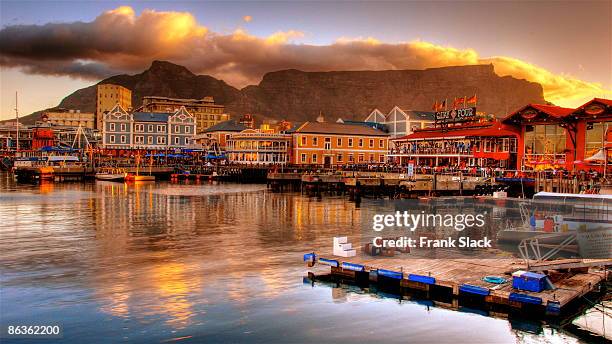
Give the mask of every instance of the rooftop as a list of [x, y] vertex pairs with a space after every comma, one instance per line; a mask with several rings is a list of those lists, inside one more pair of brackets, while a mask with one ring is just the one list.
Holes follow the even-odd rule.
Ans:
[[133, 120], [139, 122], [168, 122], [168, 117], [172, 114], [168, 113], [163, 113], [143, 112], [135, 112], [131, 115], [133, 115]]
[[231, 132], [240, 132], [248, 128], [244, 125], [235, 121], [236, 120], [227, 120], [229, 121], [224, 121], [219, 123], [204, 130], [203, 132], [228, 131]]
[[388, 134], [381, 131], [365, 125], [347, 124], [343, 123], [325, 122], [303, 122], [305, 123], [298, 124], [289, 130], [288, 133], [309, 133], [332, 134], [359, 135], [357, 136], [388, 136]]

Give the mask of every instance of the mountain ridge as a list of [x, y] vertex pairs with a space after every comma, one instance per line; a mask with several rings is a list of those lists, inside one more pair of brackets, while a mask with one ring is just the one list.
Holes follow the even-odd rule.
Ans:
[[[166, 61], [153, 61], [149, 68], [140, 73], [131, 75], [123, 74], [112, 76], [90, 86], [77, 90], [64, 98], [55, 108], [78, 109], [89, 112], [95, 112], [96, 84], [113, 83], [132, 89], [132, 103], [135, 108], [141, 104], [142, 97], [155, 95], [168, 97], [201, 99], [206, 96], [213, 96], [216, 103], [225, 105], [228, 113], [234, 118], [246, 113], [250, 113], [261, 119], [286, 119], [292, 121], [314, 120], [321, 112], [329, 121], [340, 117], [352, 120], [363, 120], [375, 107], [385, 113], [397, 106], [403, 109], [423, 110], [428, 111], [434, 102], [446, 99], [450, 102], [453, 97], [478, 95], [479, 100], [478, 107], [480, 111], [500, 116], [528, 103], [545, 103], [541, 85], [509, 76], [497, 76], [492, 65], [451, 66], [419, 70], [347, 71], [307, 72], [295, 69], [280, 70], [266, 73], [258, 84], [239, 89], [209, 75], [196, 75], [185, 67]], [[21, 118], [26, 125], [34, 123], [45, 109]]]

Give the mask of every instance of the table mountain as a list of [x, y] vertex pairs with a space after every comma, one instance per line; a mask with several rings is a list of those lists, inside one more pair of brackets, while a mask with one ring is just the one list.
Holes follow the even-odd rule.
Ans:
[[[425, 110], [429, 111], [434, 101], [477, 94], [479, 101], [477, 110], [501, 116], [528, 103], [544, 103], [543, 92], [539, 84], [513, 78], [509, 76], [501, 77], [495, 74], [493, 65], [482, 65], [447, 67], [419, 70], [305, 72], [297, 70], [285, 70], [267, 73], [259, 84], [246, 87], [240, 90], [208, 75], [195, 75], [185, 67], [163, 61], [154, 61], [149, 69], [137, 75], [116, 75], [99, 82], [117, 84], [132, 89], [132, 102], [135, 107], [141, 104], [142, 97], [152, 95], [181, 98], [201, 98], [212, 95], [217, 103], [226, 105], [227, 110], [234, 118], [248, 112], [261, 118], [286, 119], [293, 121], [313, 120], [321, 113], [330, 121], [340, 117], [348, 119], [362, 119], [375, 108], [387, 113], [395, 104], [404, 109]], [[58, 107], [94, 112], [95, 108], [95, 84], [74, 92], [62, 100]], [[24, 123], [31, 123], [40, 117], [40, 111], [24, 119]]]

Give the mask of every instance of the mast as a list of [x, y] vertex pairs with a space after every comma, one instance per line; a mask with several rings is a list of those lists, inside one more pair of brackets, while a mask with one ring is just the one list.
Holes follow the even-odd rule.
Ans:
[[17, 153], [19, 150], [19, 123], [18, 104], [18, 93], [16, 90], [15, 99], [15, 105], [16, 125], [16, 143], [15, 152], [16, 152], [15, 156], [17, 157]]

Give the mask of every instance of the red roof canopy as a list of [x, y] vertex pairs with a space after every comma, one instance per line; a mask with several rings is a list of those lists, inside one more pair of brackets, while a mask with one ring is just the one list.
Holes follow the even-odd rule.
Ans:
[[571, 108], [566, 108], [552, 105], [534, 104], [529, 104], [510, 114], [503, 119], [502, 118], [502, 122], [505, 122], [511, 118], [521, 113], [528, 108], [532, 108], [549, 116], [559, 119], [561, 119], [573, 113], [576, 110]]
[[439, 128], [419, 130], [410, 135], [395, 139], [396, 140], [406, 140], [427, 139], [440, 138], [440, 139], [456, 137], [518, 137], [519, 133], [512, 128], [499, 122], [493, 122], [495, 123], [485, 126], [471, 126], [455, 128], [444, 128], [446, 129]]

